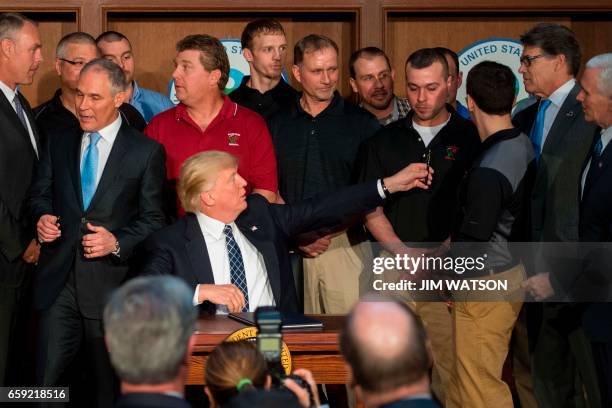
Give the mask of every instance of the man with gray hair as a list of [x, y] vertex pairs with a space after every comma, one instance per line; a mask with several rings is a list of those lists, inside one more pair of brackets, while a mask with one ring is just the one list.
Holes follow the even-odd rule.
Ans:
[[103, 59], [94, 59], [84, 66], [79, 77], [76, 94], [76, 110], [82, 131], [46, 140], [39, 166], [30, 191], [29, 203], [32, 219], [37, 221], [38, 240], [43, 243], [34, 288], [34, 305], [41, 313], [39, 336], [37, 381], [39, 385], [50, 386], [68, 385], [63, 377], [81, 347], [85, 348], [89, 373], [84, 378], [92, 383], [86, 395], [92, 400], [85, 402], [87, 406], [111, 406], [115, 392], [112, 371], [104, 345], [101, 320], [105, 297], [126, 279], [133, 250], [146, 236], [163, 226], [164, 218], [161, 203], [165, 158], [162, 146], [126, 125], [117, 111], [125, 98], [125, 75], [118, 65]]
[[38, 158], [40, 143], [36, 126], [31, 109], [27, 101], [16, 88], [20, 85], [29, 85], [42, 60], [40, 36], [36, 22], [16, 13], [0, 14], [0, 227], [0, 386], [6, 385], [5, 372], [10, 365], [12, 371], [15, 366], [7, 363], [12, 344], [17, 344], [15, 336], [19, 311], [24, 309], [20, 304], [31, 276], [32, 265], [38, 260], [39, 248], [32, 232], [33, 227], [27, 218], [24, 204], [34, 168]]
[[415, 313], [404, 303], [377, 295], [365, 297], [354, 306], [345, 321], [345, 325], [340, 336], [340, 350], [350, 369], [350, 382], [366, 408], [376, 407], [397, 408], [435, 408], [440, 406], [431, 398], [429, 374], [432, 364], [432, 355], [424, 326]]
[[185, 383], [188, 371], [188, 363], [194, 344], [193, 334], [196, 328], [197, 310], [192, 303], [190, 289], [181, 279], [170, 276], [150, 276], [133, 279], [114, 292], [105, 307], [104, 314], [105, 339], [112, 365], [120, 379], [122, 396], [118, 401], [115, 407], [161, 407], [186, 408], [190, 406], [183, 398]]
[[[612, 213], [609, 209], [612, 205], [612, 150], [610, 143], [612, 136], [612, 52], [595, 56], [589, 60], [580, 81], [582, 88], [576, 99], [582, 103], [586, 121], [594, 123], [598, 126], [590, 153], [583, 168], [581, 184], [580, 242], [612, 242]], [[612, 303], [602, 303], [610, 300], [610, 285], [609, 251], [598, 251], [588, 255], [583, 274], [585, 278], [600, 277], [591, 281], [597, 282], [598, 288], [587, 292], [592, 303], [586, 305], [582, 320], [585, 333], [590, 342], [598, 380], [602, 407], [612, 406], [612, 325], [609, 320], [612, 313]], [[603, 290], [606, 295], [596, 300], [593, 295]], [[572, 287], [583, 287], [572, 282]], [[596, 256], [601, 252], [605, 256]], [[602, 275], [605, 283], [602, 283]]]
[[[82, 32], [74, 32], [66, 35], [57, 43], [55, 61], [55, 69], [60, 79], [60, 87], [51, 99], [43, 103], [34, 109], [36, 121], [43, 138], [63, 135], [72, 133], [80, 129], [75, 103], [78, 79], [83, 66], [92, 60], [98, 57], [98, 52], [94, 38], [90, 34]], [[136, 129], [142, 131], [146, 125], [144, 119], [134, 107], [124, 102], [119, 108], [123, 120]]]

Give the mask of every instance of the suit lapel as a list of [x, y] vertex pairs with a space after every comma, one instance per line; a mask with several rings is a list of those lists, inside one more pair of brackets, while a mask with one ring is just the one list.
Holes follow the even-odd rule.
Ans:
[[542, 153], [544, 154], [557, 151], [556, 146], [560, 143], [568, 142], [563, 140], [566, 133], [564, 130], [570, 129], [572, 123], [580, 111], [581, 107], [580, 103], [576, 100], [577, 95], [580, 91], [580, 87], [577, 83], [572, 89], [566, 98], [563, 104], [559, 110], [547, 135]]
[[[19, 93], [19, 97], [24, 110], [31, 127], [34, 137], [38, 151], [40, 152], [41, 146], [40, 136], [38, 132], [33, 112], [27, 100]], [[29, 139], [29, 133], [28, 136], [28, 141]]]
[[83, 134], [80, 135], [82, 136], [73, 138], [73, 143], [71, 147], [67, 153], [68, 155], [68, 159], [67, 163], [71, 163], [70, 171], [74, 189], [81, 210], [83, 210], [83, 205], [82, 192], [80, 170], [80, 161], [81, 149]]
[[280, 295], [281, 291], [280, 280], [280, 270], [277, 252], [272, 242], [266, 239], [263, 235], [263, 231], [254, 226], [250, 223], [245, 222], [238, 218], [236, 224], [242, 233], [257, 250], [262, 254], [266, 268], [270, 284], [275, 301], [278, 307], [280, 304]]
[[[35, 152], [28, 132], [19, 119], [12, 105], [12, 101], [8, 101], [4, 93], [0, 91], [0, 108], [3, 112], [14, 129], [19, 133], [19, 137], [29, 145], [29, 151], [35, 159], [37, 157]], [[35, 123], [29, 113], [29, 106], [26, 101], [24, 106], [24, 98], [20, 96], [20, 101], [21, 101], [31, 126], [36, 137], [37, 134], [35, 130]], [[36, 139], [39, 147], [40, 145], [37, 138]], [[7, 132], [7, 134], [14, 134], [11, 132]]]
[[192, 270], [198, 283], [214, 283], [214, 278], [210, 261], [210, 256], [199, 224], [195, 215], [191, 214], [187, 214], [185, 219], [186, 223], [185, 234], [187, 241], [185, 245], [188, 256], [192, 266]]
[[108, 189], [113, 183], [122, 166], [123, 158], [129, 147], [129, 137], [126, 131], [125, 124], [122, 124], [114, 142], [110, 153], [103, 170], [102, 175], [90, 204], [89, 208], [95, 208], [96, 204], [104, 195]]

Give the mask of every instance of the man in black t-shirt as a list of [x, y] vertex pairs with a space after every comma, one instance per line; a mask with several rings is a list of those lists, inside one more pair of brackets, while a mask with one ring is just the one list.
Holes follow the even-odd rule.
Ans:
[[[370, 180], [390, 174], [412, 162], [428, 162], [435, 172], [432, 184], [427, 191], [399, 194], [366, 216], [366, 227], [387, 252], [393, 255], [419, 256], [438, 247], [449, 238], [453, 222], [458, 185], [476, 153], [479, 143], [475, 128], [472, 123], [462, 118], [446, 103], [450, 81], [446, 59], [442, 54], [432, 49], [421, 49], [409, 56], [406, 65], [406, 95], [412, 108], [408, 116], [383, 128], [362, 146], [360, 176], [361, 181]], [[415, 297], [402, 293], [416, 313], [420, 315], [430, 334], [434, 356], [434, 366], [432, 380], [432, 390], [440, 400], [444, 401], [445, 391], [449, 378], [452, 358], [451, 347], [452, 326], [446, 304], [441, 301], [416, 302]], [[389, 271], [384, 276], [386, 282], [395, 281], [401, 278], [399, 271]]]
[[243, 77], [240, 86], [228, 95], [231, 100], [258, 113], [267, 119], [282, 107], [294, 102], [298, 96], [298, 92], [293, 88], [282, 78], [281, 73], [286, 61], [288, 47], [284, 29], [278, 21], [271, 19], [257, 19], [246, 25], [241, 37], [241, 43], [244, 56], [250, 66], [250, 75]]

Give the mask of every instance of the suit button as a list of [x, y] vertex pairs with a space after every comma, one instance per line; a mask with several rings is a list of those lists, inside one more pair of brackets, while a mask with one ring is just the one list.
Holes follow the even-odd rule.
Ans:
[[82, 217], [80, 221], [81, 221], [82, 225], [83, 224], [87, 223], [87, 219], [84, 217]]

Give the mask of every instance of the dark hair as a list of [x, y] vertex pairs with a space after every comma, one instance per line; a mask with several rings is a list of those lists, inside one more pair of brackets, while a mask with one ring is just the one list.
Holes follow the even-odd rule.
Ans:
[[180, 52], [188, 50], [195, 50], [200, 51], [200, 61], [204, 68], [209, 72], [218, 69], [222, 73], [217, 84], [220, 90], [224, 90], [229, 78], [230, 66], [228, 56], [222, 43], [215, 37], [205, 34], [188, 35], [178, 42], [176, 46], [176, 51]]
[[[266, 382], [268, 371], [267, 364], [264, 357], [258, 350], [254, 343], [245, 341], [237, 342], [224, 342], [218, 345], [209, 356], [206, 362], [205, 373], [204, 377], [206, 386], [210, 391], [217, 404], [223, 405], [240, 392], [244, 390], [256, 388], [263, 388]], [[242, 380], [248, 380], [246, 385], [240, 387], [239, 391], [237, 387]]]
[[440, 52], [433, 48], [424, 48], [418, 50], [414, 52], [407, 58], [405, 66], [411, 65], [410, 66], [417, 69], [421, 69], [429, 67], [436, 62], [438, 62], [442, 65], [444, 77], [447, 78], [449, 73], [449, 69], [448, 64], [444, 55]]
[[34, 25], [34, 26], [38, 26], [38, 23], [34, 21], [19, 13], [2, 13], [0, 16], [0, 40], [7, 38], [11, 38], [16, 31], [21, 30], [25, 23], [30, 23]]
[[[448, 48], [442, 47], [435, 47], [434, 50], [435, 50], [446, 56], [450, 57], [453, 62], [454, 62], [456, 70], [456, 74], [460, 73], [459, 72], [459, 61], [457, 53], [452, 50]], [[450, 67], [449, 65], [449, 69], [450, 71]]]
[[496, 115], [505, 115], [511, 112], [515, 96], [516, 79], [510, 68], [502, 64], [491, 61], [483, 61], [472, 68], [468, 74], [466, 84], [466, 92], [474, 101], [479, 108], [487, 114]]
[[310, 34], [299, 40], [296, 44], [294, 48], [294, 64], [299, 65], [303, 61], [303, 57], [305, 53], [317, 51], [327, 48], [333, 48], [338, 55], [339, 49], [337, 45], [333, 40], [328, 37], [321, 35], [314, 34]]
[[98, 46], [101, 41], [110, 42], [115, 42], [123, 40], [127, 41], [131, 50], [132, 46], [131, 43], [127, 37], [123, 34], [116, 31], [109, 30], [104, 32], [97, 37], [95, 41]]
[[384, 57], [387, 63], [389, 69], [391, 69], [391, 65], [390, 61], [388, 57], [384, 52], [384, 51], [377, 47], [365, 47], [353, 52], [349, 60], [349, 69], [351, 78], [355, 79], [356, 75], [355, 68], [355, 64], [359, 58], [370, 59], [380, 56]]
[[520, 38], [521, 43], [525, 46], [539, 47], [546, 54], [550, 56], [564, 55], [566, 59], [569, 71], [568, 73], [574, 76], [578, 73], [580, 67], [581, 55], [580, 46], [573, 31], [567, 27], [559, 24], [551, 23], [540, 23], [522, 35]]
[[395, 303], [405, 314], [410, 321], [407, 332], [397, 334], [405, 340], [405, 348], [392, 358], [382, 360], [358, 339], [358, 335], [353, 328], [353, 321], [355, 317], [355, 308], [347, 315], [344, 326], [340, 336], [340, 345], [341, 353], [352, 369], [355, 383], [366, 391], [373, 392], [384, 392], [417, 382], [428, 374], [431, 364], [429, 353], [427, 347], [427, 338], [424, 326], [416, 314], [405, 303], [389, 300], [383, 301]]
[[96, 47], [96, 42], [94, 38], [89, 34], [85, 32], [73, 32], [66, 35], [60, 39], [56, 48], [56, 58], [64, 58], [65, 56], [64, 52], [67, 45], [72, 44], [87, 44]]
[[122, 69], [118, 65], [111, 61], [103, 58], [96, 58], [96, 59], [89, 61], [82, 69], [80, 73], [81, 78], [87, 71], [91, 70], [102, 71], [106, 73], [109, 79], [109, 83], [111, 88], [111, 93], [113, 96], [120, 92], [125, 91], [126, 87], [127, 87], [125, 74]]
[[284, 30], [281, 24], [273, 19], [263, 18], [252, 21], [246, 25], [241, 36], [241, 45], [243, 49], [251, 49], [254, 37], [260, 34], [281, 34], [285, 36]]

